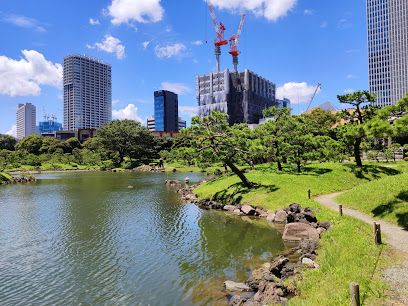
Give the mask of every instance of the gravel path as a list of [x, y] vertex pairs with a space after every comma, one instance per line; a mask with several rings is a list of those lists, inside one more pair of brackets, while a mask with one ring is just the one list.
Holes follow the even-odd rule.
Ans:
[[[390, 295], [389, 297], [391, 305], [408, 305], [408, 231], [405, 230], [395, 225], [379, 220], [375, 220], [371, 217], [363, 213], [353, 209], [345, 208], [343, 205], [343, 213], [358, 219], [371, 225], [375, 222], [379, 223], [381, 226], [381, 231], [385, 242], [393, 247], [398, 253], [402, 255], [403, 259], [401, 264], [387, 269], [383, 273], [385, 278], [390, 285], [391, 289]], [[338, 211], [338, 204], [334, 199], [341, 194], [341, 192], [316, 197], [315, 200], [325, 206], [334, 210]]]

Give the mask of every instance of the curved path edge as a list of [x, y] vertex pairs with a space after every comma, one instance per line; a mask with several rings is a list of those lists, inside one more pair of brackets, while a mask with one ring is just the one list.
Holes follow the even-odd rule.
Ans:
[[[356, 210], [348, 208], [343, 206], [343, 214], [353, 217], [371, 225], [375, 222], [381, 224], [381, 231], [385, 236], [385, 240], [391, 247], [400, 252], [404, 253], [404, 257], [403, 261], [400, 265], [388, 268], [383, 272], [384, 278], [390, 285], [390, 293], [389, 298], [390, 305], [408, 305], [408, 283], [406, 279], [408, 272], [408, 232], [402, 228], [381, 220], [376, 220], [366, 214]], [[315, 200], [322, 205], [331, 209], [338, 211], [339, 204], [337, 203], [335, 199], [344, 192], [337, 192], [331, 194], [323, 195], [315, 197]]]
[[[348, 208], [343, 206], [343, 213], [349, 216], [353, 217], [371, 225], [375, 222], [381, 224], [381, 231], [385, 236], [386, 242], [394, 248], [400, 251], [408, 253], [408, 232], [402, 228], [384, 221], [380, 220], [376, 220], [366, 214], [356, 210]], [[338, 211], [338, 204], [335, 199], [344, 192], [339, 192], [330, 194], [315, 197], [315, 200], [321, 204], [333, 210]]]

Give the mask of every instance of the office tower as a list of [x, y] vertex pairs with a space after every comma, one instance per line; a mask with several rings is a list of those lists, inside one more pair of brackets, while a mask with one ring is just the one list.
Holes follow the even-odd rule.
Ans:
[[367, 14], [369, 65], [369, 83], [370, 91], [377, 95], [377, 100], [373, 105], [381, 107], [394, 104], [408, 93], [408, 7], [408, 2], [405, 0], [367, 0]]
[[230, 124], [240, 123], [257, 124], [262, 117], [262, 111], [267, 108], [276, 105], [275, 92], [275, 84], [246, 69], [244, 72], [235, 73], [228, 70], [218, 73], [212, 73], [196, 77], [196, 93], [199, 109], [199, 116], [207, 116], [213, 111], [219, 111], [228, 114]]
[[98, 128], [112, 119], [112, 101], [111, 66], [97, 59], [79, 55], [70, 55], [64, 58], [63, 84], [64, 96], [64, 129], [72, 131], [83, 128]]
[[18, 104], [18, 106], [16, 114], [17, 118], [16, 122], [17, 130], [17, 139], [21, 139], [36, 133], [36, 108], [33, 104], [29, 103], [25, 103], [27, 104]]
[[154, 113], [155, 131], [176, 132], [179, 130], [178, 125], [178, 97], [175, 93], [168, 91], [164, 90], [154, 91]]

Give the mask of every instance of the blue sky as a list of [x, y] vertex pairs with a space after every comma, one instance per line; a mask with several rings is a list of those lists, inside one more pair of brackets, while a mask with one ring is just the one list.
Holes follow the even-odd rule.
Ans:
[[[214, 31], [206, 4], [203, 0], [76, 0], [66, 1], [44, 0], [3, 0], [0, 4], [0, 124], [0, 133], [9, 132], [15, 123], [15, 111], [18, 103], [31, 102], [37, 106], [37, 120], [41, 120], [44, 113], [55, 114], [61, 122], [63, 107], [61, 77], [61, 64], [65, 55], [79, 53], [97, 57], [112, 65], [112, 87], [114, 117], [143, 120], [153, 113], [153, 91], [161, 88], [174, 90], [179, 93], [180, 115], [188, 121], [196, 108], [195, 87], [195, 76], [215, 69], [215, 60], [213, 48]], [[245, 12], [247, 16], [240, 42], [240, 69], [247, 68], [269, 79], [278, 85], [278, 95], [292, 98], [294, 112], [299, 112], [305, 109], [316, 84], [322, 82], [322, 89], [317, 96], [314, 105], [329, 101], [337, 104], [336, 95], [353, 90], [366, 89], [368, 85], [365, 8], [365, 1], [345, 0], [340, 1], [312, 0], [213, 0], [218, 18], [226, 24], [228, 37], [237, 30], [241, 12]], [[221, 67], [232, 69], [232, 61], [227, 48], [223, 48]]]

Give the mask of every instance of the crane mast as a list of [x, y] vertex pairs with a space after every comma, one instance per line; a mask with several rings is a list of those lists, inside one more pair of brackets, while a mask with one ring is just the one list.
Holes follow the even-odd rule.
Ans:
[[238, 72], [238, 56], [240, 55], [240, 51], [238, 49], [239, 40], [240, 38], [245, 20], [246, 15], [242, 13], [240, 22], [237, 33], [232, 35], [229, 40], [230, 44], [230, 49], [229, 53], [231, 54], [233, 59], [234, 70], [237, 74]]
[[211, 17], [215, 28], [216, 34], [216, 38], [214, 41], [216, 59], [217, 73], [221, 72], [220, 71], [220, 64], [221, 46], [229, 44], [228, 43], [228, 42], [224, 37], [224, 33], [226, 29], [223, 23], [222, 22], [218, 22], [216, 17], [215, 10], [214, 6], [209, 2], [211, 1], [207, 1], [208, 6]]

